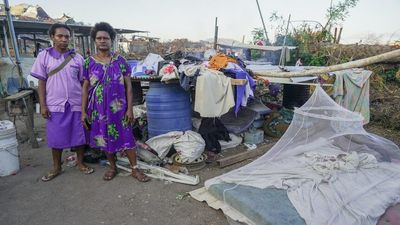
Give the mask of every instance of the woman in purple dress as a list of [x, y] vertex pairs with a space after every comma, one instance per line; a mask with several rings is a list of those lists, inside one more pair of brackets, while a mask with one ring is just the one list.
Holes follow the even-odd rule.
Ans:
[[119, 54], [111, 52], [112, 41], [115, 39], [116, 33], [112, 27], [107, 23], [102, 22], [95, 25], [91, 32], [91, 37], [94, 41], [98, 52], [85, 60], [83, 73], [84, 81], [82, 91], [82, 115], [81, 120], [88, 131], [89, 144], [92, 148], [96, 148], [105, 151], [107, 158], [110, 163], [110, 169], [103, 176], [103, 180], [111, 180], [116, 176], [117, 172], [115, 157], [116, 152], [125, 151], [131, 165], [133, 177], [142, 182], [146, 182], [150, 179], [138, 169], [136, 161], [135, 142], [132, 131], [131, 125], [133, 121], [132, 100], [132, 88], [130, 80], [131, 69], [124, 58]]

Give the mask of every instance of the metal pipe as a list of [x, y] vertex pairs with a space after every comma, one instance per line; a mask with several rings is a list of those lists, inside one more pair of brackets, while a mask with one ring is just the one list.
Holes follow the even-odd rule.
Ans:
[[8, 0], [4, 0], [5, 10], [8, 22], [9, 29], [10, 33], [10, 37], [11, 37], [15, 55], [16, 59], [16, 64], [20, 80], [20, 87], [22, 87], [24, 86], [22, 69], [20, 64], [21, 64], [18, 46], [12, 19]]

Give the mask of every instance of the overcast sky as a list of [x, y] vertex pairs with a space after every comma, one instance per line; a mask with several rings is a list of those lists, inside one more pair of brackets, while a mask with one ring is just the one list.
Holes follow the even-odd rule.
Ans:
[[[149, 36], [158, 37], [163, 41], [179, 38], [187, 38], [193, 41], [208, 39], [214, 37], [214, 27], [215, 17], [218, 17], [219, 37], [235, 39], [241, 41], [245, 35], [245, 42], [250, 41], [253, 28], [263, 26], [257, 8], [256, 0], [112, 0], [10, 0], [10, 5], [25, 3], [35, 5], [39, 5], [53, 18], [61, 17], [63, 12], [77, 20], [92, 25], [97, 22], [104, 21], [108, 22], [115, 27], [150, 31]], [[355, 8], [350, 9], [350, 15], [343, 24], [342, 42], [353, 43], [360, 40], [380, 38], [383, 43], [389, 41], [400, 40], [400, 0], [360, 0]], [[290, 13], [292, 20], [313, 20], [320, 21], [323, 25], [326, 21], [326, 10], [330, 4], [330, 0], [259, 0], [260, 5], [269, 34], [270, 39], [274, 39], [269, 18], [274, 11], [287, 18]], [[335, 4], [339, 0], [333, 0]]]

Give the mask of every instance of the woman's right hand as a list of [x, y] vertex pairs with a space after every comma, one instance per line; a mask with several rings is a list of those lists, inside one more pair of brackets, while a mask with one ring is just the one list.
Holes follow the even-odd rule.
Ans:
[[41, 109], [41, 113], [42, 117], [46, 119], [50, 118], [51, 115], [49, 110], [47, 106], [43, 105], [39, 108]]

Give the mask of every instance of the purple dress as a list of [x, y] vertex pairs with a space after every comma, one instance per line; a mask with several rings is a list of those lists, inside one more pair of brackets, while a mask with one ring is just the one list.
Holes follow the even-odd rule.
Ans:
[[88, 80], [90, 84], [89, 89], [88, 106], [87, 113], [91, 121], [91, 128], [88, 135], [90, 147], [100, 149], [109, 153], [113, 153], [129, 149], [134, 149], [135, 143], [132, 131], [132, 127], [128, 124], [124, 117], [127, 109], [127, 102], [124, 81], [124, 76], [130, 76], [131, 72], [130, 66], [122, 56], [118, 55], [112, 57], [111, 63], [107, 65], [90, 57], [85, 60], [83, 73], [84, 79]]

